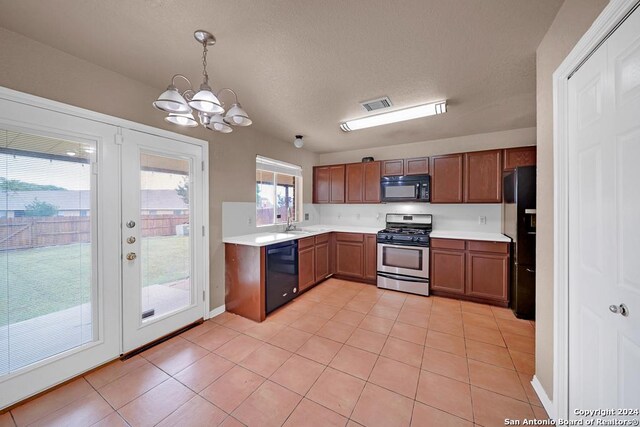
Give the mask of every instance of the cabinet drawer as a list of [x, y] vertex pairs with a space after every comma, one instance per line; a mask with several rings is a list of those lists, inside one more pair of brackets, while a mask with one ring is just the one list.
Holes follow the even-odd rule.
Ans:
[[487, 252], [505, 254], [509, 254], [509, 243], [503, 242], [477, 241], [468, 241], [468, 250], [470, 251]]
[[308, 238], [303, 238], [298, 240], [298, 247], [299, 249], [303, 249], [314, 245], [315, 240], [314, 237], [306, 237]]
[[336, 240], [338, 241], [353, 242], [363, 242], [364, 240], [364, 235], [360, 233], [336, 233]]
[[316, 245], [321, 243], [328, 242], [329, 240], [329, 233], [324, 233], [326, 234], [323, 234], [315, 236], [315, 243]]
[[447, 239], [434, 238], [430, 240], [430, 246], [433, 248], [447, 249], [460, 250], [465, 250], [465, 240]]

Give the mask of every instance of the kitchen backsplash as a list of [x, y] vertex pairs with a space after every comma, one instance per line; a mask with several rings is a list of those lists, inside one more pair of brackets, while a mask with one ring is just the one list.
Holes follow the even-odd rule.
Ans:
[[[401, 213], [405, 214], [424, 213], [429, 213], [433, 215], [433, 230], [446, 230], [492, 232], [501, 232], [501, 224], [502, 208], [500, 204], [447, 204], [391, 203], [389, 204], [357, 205], [346, 204], [324, 205], [304, 204], [302, 212], [310, 217], [297, 226], [302, 227], [318, 224], [367, 226], [384, 228], [386, 213]], [[281, 231], [283, 226], [255, 227], [256, 214], [255, 203], [247, 202], [225, 202], [222, 209], [223, 221], [223, 237], [265, 232]]]
[[421, 213], [433, 215], [433, 230], [440, 230], [478, 231], [483, 232], [501, 232], [501, 204], [452, 204], [390, 203], [388, 204], [362, 205], [315, 205], [319, 210], [320, 222], [325, 224], [373, 226], [385, 227], [385, 214], [390, 213], [413, 214]]
[[[223, 237], [235, 236], [256, 233], [282, 231], [283, 225], [256, 227], [256, 204], [251, 202], [223, 202], [222, 211], [222, 223]], [[303, 204], [303, 214], [309, 216], [309, 219], [297, 224], [298, 227], [302, 227], [319, 224], [319, 214], [317, 208], [320, 205], [307, 204]]]

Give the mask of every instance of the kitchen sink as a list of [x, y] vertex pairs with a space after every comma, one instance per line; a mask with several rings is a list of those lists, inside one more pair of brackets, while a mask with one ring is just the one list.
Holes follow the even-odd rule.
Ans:
[[299, 230], [291, 230], [285, 233], [289, 234], [300, 235], [305, 235], [313, 233], [311, 231]]

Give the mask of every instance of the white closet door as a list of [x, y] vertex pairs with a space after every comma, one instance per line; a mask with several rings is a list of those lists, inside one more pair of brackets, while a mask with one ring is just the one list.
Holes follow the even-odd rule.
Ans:
[[[640, 408], [640, 81], [640, 13], [636, 10], [569, 80], [569, 299], [570, 303], [569, 384], [570, 409]], [[626, 418], [623, 414], [608, 418]]]

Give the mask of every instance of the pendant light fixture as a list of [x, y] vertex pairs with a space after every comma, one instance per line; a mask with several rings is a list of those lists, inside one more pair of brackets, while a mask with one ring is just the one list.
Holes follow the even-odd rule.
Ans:
[[[193, 111], [197, 112], [198, 118], [201, 125], [208, 129], [224, 133], [229, 133], [233, 131], [233, 126], [249, 126], [253, 122], [239, 103], [236, 92], [229, 88], [223, 88], [215, 94], [209, 84], [209, 76], [207, 70], [207, 58], [208, 48], [216, 43], [215, 37], [210, 33], [204, 30], [198, 30], [194, 32], [194, 37], [203, 47], [202, 61], [203, 69], [203, 81], [199, 87], [198, 92], [194, 90], [191, 81], [182, 74], [177, 74], [172, 77], [171, 83], [152, 105], [163, 112], [169, 113], [165, 120], [171, 123], [188, 127], [197, 127], [198, 123], [194, 116]], [[219, 98], [224, 91], [231, 93], [234, 98], [230, 108], [225, 112], [224, 104]], [[189, 87], [181, 93], [176, 86], [176, 81], [180, 77], [188, 83]]]
[[296, 148], [302, 148], [304, 145], [303, 136], [301, 135], [295, 135], [295, 138], [293, 144]]

